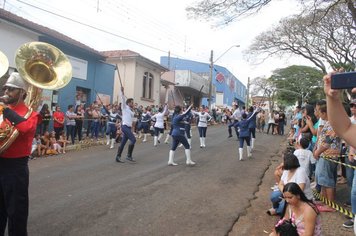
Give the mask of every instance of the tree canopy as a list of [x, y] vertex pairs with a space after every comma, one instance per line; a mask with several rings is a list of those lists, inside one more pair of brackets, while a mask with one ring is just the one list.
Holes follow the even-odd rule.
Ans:
[[296, 104], [313, 103], [325, 97], [323, 90], [322, 79], [323, 75], [322, 71], [312, 67], [306, 66], [294, 65], [284, 68], [276, 69], [270, 77], [260, 77], [254, 78], [251, 82], [252, 87], [251, 94], [253, 96], [264, 96], [269, 102], [269, 110], [273, 110], [275, 108], [275, 104], [281, 108]]
[[323, 75], [322, 71], [315, 68], [310, 67], [306, 66], [293, 65], [285, 68], [279, 69], [274, 70], [272, 75], [269, 79], [274, 86], [276, 91], [276, 99], [278, 104], [282, 104], [287, 106], [295, 104], [297, 102], [300, 104], [306, 103], [304, 102], [314, 103], [324, 97], [322, 79]]
[[[272, 2], [272, 0], [201, 0], [194, 3], [190, 6], [186, 8], [187, 13], [189, 18], [203, 19], [209, 21], [216, 21], [216, 25], [225, 25], [235, 21], [242, 17], [257, 13], [259, 11], [264, 7]], [[294, 0], [300, 3], [301, 8], [301, 12], [321, 13], [324, 15], [330, 14], [330, 11], [337, 7], [341, 5], [346, 6], [352, 17], [355, 26], [356, 24], [356, 8], [354, 0]]]
[[[335, 67], [345, 67], [349, 70], [355, 70], [356, 52], [356, 27], [352, 27], [352, 17], [345, 7], [341, 6], [332, 10], [332, 14], [325, 16], [321, 14], [301, 16], [294, 16], [282, 20], [279, 25], [257, 36], [252, 44], [246, 53], [252, 59], [256, 61], [265, 59], [271, 56], [287, 56], [292, 54], [304, 57], [313, 63], [317, 67], [325, 73], [327, 65]], [[312, 22], [317, 19], [316, 24]]]

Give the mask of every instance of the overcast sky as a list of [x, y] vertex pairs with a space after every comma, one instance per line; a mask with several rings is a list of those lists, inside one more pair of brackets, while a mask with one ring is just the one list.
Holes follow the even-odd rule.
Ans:
[[209, 63], [210, 51], [214, 50], [214, 61], [233, 45], [240, 45], [239, 49], [234, 47], [221, 57], [215, 64], [225, 67], [246, 85], [248, 77], [266, 76], [270, 75], [272, 70], [294, 64], [312, 65], [307, 61], [301, 58], [271, 59], [260, 65], [252, 65], [243, 58], [243, 53], [249, 46], [254, 38], [260, 33], [270, 28], [282, 18], [298, 12], [295, 0], [274, 0], [270, 6], [266, 7], [256, 15], [233, 23], [223, 28], [212, 27], [210, 23], [187, 19], [185, 8], [194, 0], [84, 0], [4, 0], [0, 0], [2, 8], [27, 19], [56, 30], [99, 51], [108, 50], [123, 50], [128, 49], [136, 52], [158, 63], [160, 56], [167, 56], [169, 50], [174, 57]]

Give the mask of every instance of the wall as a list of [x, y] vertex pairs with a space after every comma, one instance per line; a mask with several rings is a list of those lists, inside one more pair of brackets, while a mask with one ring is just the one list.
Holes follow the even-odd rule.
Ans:
[[70, 56], [76, 58], [86, 61], [86, 66], [82, 68], [87, 70], [86, 76], [87, 75], [86, 79], [81, 79], [73, 77], [70, 82], [67, 86], [58, 90], [58, 103], [63, 111], [67, 110], [68, 105], [75, 105], [76, 101], [77, 88], [84, 89], [87, 93], [87, 100], [85, 105], [87, 106], [96, 100], [96, 95], [95, 91], [101, 94], [109, 95], [111, 97], [110, 102], [112, 102], [115, 67], [99, 60], [100, 58], [96, 55], [87, 53], [87, 52], [74, 46], [66, 44], [55, 39], [44, 37], [40, 37], [40, 40], [49, 43], [58, 48], [65, 54]]
[[[116, 63], [117, 63], [124, 88], [126, 98], [134, 98], [134, 102], [144, 106], [153, 105], [158, 105], [160, 100], [159, 94], [160, 92], [160, 73], [151, 65], [142, 61], [140, 61], [140, 57], [133, 57], [129, 58], [124, 58]], [[153, 96], [152, 100], [141, 99], [143, 90], [142, 83], [143, 76], [145, 72], [152, 73], [154, 78], [153, 85]], [[114, 97], [117, 98], [119, 93], [120, 85], [119, 79], [117, 73], [115, 72], [114, 92]], [[112, 59], [107, 62], [115, 63]], [[120, 97], [118, 102], [121, 102]]]
[[[152, 66], [153, 65], [145, 62], [146, 61], [141, 61], [140, 58], [135, 62], [137, 63], [136, 72], [136, 83], [135, 90], [137, 91], [135, 95], [137, 96], [137, 102], [141, 105], [145, 106], [150, 105], [158, 105], [160, 102], [160, 98], [159, 94], [160, 94], [161, 85], [160, 81], [161, 75], [158, 71], [156, 67]], [[142, 82], [143, 76], [145, 72], [152, 73], [153, 77], [152, 100], [145, 99], [141, 99], [142, 97], [142, 90], [143, 92]]]
[[13, 26], [7, 23], [0, 20], [0, 33], [1, 37], [0, 44], [0, 49], [7, 57], [9, 61], [9, 66], [13, 68], [16, 68], [15, 61], [15, 55], [16, 51], [21, 45], [25, 43], [34, 41], [38, 41], [38, 34], [32, 33]]

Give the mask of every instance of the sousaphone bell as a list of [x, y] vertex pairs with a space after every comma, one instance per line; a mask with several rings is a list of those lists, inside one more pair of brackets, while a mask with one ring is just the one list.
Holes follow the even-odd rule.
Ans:
[[[15, 61], [17, 69], [22, 78], [28, 82], [31, 85], [27, 92], [27, 96], [25, 101], [26, 105], [30, 108], [24, 117], [26, 119], [31, 115], [32, 111], [36, 111], [40, 102], [42, 89], [55, 90], [62, 88], [68, 84], [72, 77], [72, 67], [69, 60], [62, 51], [50, 44], [42, 42], [30, 42], [22, 45], [17, 49], [15, 56]], [[0, 153], [7, 149], [18, 136], [18, 130], [7, 122], [2, 122], [0, 125]]]

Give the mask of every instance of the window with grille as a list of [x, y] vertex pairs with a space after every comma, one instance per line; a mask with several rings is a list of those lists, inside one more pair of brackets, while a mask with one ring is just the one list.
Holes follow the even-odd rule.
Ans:
[[152, 99], [153, 83], [153, 75], [151, 73], [147, 72], [145, 72], [143, 76], [142, 87], [142, 96], [143, 98]]

